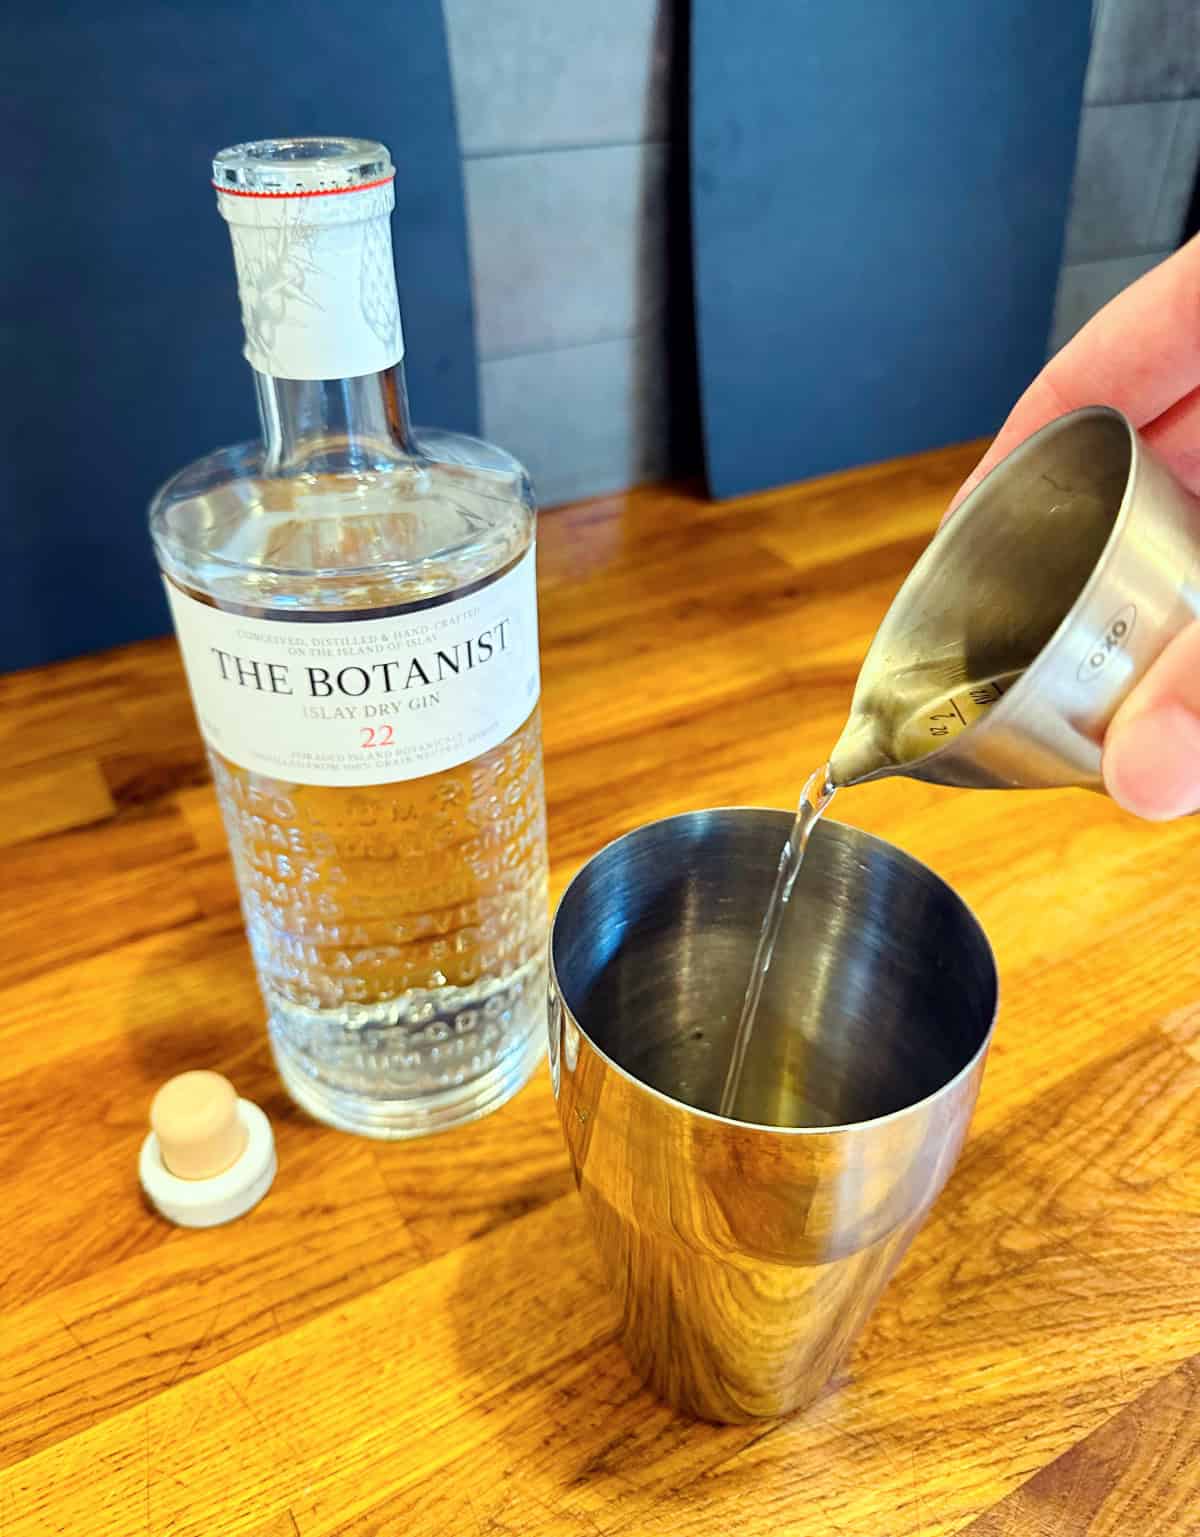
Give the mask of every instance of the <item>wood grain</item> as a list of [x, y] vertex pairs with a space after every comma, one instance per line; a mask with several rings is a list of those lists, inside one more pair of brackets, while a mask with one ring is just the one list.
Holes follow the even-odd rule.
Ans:
[[[778, 1425], [717, 1428], [682, 1420], [642, 1391], [621, 1356], [558, 1134], [546, 1073], [485, 1123], [414, 1145], [369, 1144], [314, 1126], [288, 1104], [273, 1075], [220, 824], [173, 644], [163, 640], [1, 679], [0, 962], [0, 1535], [87, 1537], [423, 1537], [446, 1533], [818, 1537], [1104, 1537], [1200, 1533], [1200, 909], [1193, 880], [1200, 824], [1138, 825], [1102, 798], [1073, 792], [994, 796], [892, 781], [842, 795], [836, 813], [893, 839], [949, 878], [978, 911], [997, 948], [1002, 1015], [973, 1131], [958, 1169], [840, 1380], [806, 1416]], [[787, 805], [840, 726], [858, 661], [887, 602], [979, 449], [969, 445], [734, 503], [710, 505], [677, 488], [653, 488], [548, 513], [540, 540], [547, 772], [555, 892], [597, 846], [641, 821], [722, 802]], [[274, 1118], [281, 1173], [269, 1200], [238, 1224], [202, 1234], [170, 1229], [142, 1206], [134, 1166], [152, 1090], [171, 1072], [201, 1064], [225, 1071]]]
[[[1128, 1533], [1143, 1530], [1150, 1512], [1156, 1530], [1200, 1530], [1200, 1458], [1196, 1458], [1193, 1425], [1200, 1412], [1200, 1357], [1193, 1357], [1146, 1391], [1108, 1422], [1032, 1478], [1030, 1482], [966, 1529], [971, 1537], [1054, 1537], [1065, 1531], [1085, 1529], [1095, 1537], [1123, 1537]], [[1156, 1435], [1145, 1433], [1153, 1425]]]
[[0, 846], [17, 844], [24, 841], [106, 820], [114, 814], [115, 808], [108, 786], [95, 759], [61, 759], [55, 762], [17, 770], [6, 777], [3, 800], [0, 804]]

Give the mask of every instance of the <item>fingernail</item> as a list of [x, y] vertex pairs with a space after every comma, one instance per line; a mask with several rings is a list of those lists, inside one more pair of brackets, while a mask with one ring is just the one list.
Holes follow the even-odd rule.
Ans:
[[1200, 716], [1175, 701], [1163, 701], [1120, 726], [1106, 744], [1104, 760], [1105, 781], [1111, 797], [1129, 811], [1151, 820], [1168, 820], [1200, 809]]

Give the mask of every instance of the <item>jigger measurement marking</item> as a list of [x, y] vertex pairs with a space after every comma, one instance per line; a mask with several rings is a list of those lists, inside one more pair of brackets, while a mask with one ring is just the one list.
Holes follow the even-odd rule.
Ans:
[[[966, 721], [953, 696], [948, 701], [952, 707], [953, 713], [949, 718], [956, 716], [965, 727]], [[948, 734], [949, 728], [944, 726], [940, 727], [931, 726], [931, 735], [943, 735]], [[935, 712], [928, 717], [932, 721], [948, 718], [947, 712]]]
[[[949, 711], [944, 709], [931, 712], [925, 718], [928, 723], [928, 736], [946, 736], [951, 734], [951, 726], [933, 723], [943, 721], [952, 722], [956, 720], [964, 728], [972, 723], [964, 714], [959, 703], [959, 695], [951, 695], [939, 703], [950, 705]], [[963, 693], [982, 711], [1000, 699], [1016, 679], [1005, 679], [995, 679], [967, 686], [959, 694]]]

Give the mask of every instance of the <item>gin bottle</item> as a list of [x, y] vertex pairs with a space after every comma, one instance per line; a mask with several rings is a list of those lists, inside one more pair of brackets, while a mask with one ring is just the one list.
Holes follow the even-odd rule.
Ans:
[[536, 612], [534, 505], [525, 471], [508, 455], [477, 440], [410, 427], [390, 232], [393, 166], [382, 145], [349, 138], [257, 142], [222, 151], [213, 162], [219, 209], [230, 229], [263, 440], [217, 451], [173, 476], [151, 504], [152, 535], [227, 831], [276, 1064], [290, 1095], [315, 1117], [347, 1130], [394, 1139], [452, 1126], [493, 1110], [525, 1082], [542, 1052], [547, 885]]

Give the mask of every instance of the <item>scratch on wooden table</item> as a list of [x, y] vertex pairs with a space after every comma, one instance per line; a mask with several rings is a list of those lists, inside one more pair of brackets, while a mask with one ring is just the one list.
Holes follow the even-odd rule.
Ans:
[[[557, 1523], [560, 1513], [553, 1505], [531, 1488], [527, 1487], [521, 1491]], [[599, 1537], [604, 1537], [603, 1530], [589, 1513], [585, 1511], [571, 1513], [576, 1520], [580, 1517], [587, 1523], [587, 1527]]]
[[271, 1437], [271, 1428], [261, 1415], [252, 1405], [250, 1401], [231, 1376], [225, 1376], [223, 1380], [238, 1401], [244, 1408], [259, 1431], [266, 1437]]
[[914, 1494], [914, 1512], [917, 1523], [917, 1537], [921, 1537], [925, 1530], [924, 1517], [924, 1503], [916, 1468], [916, 1459], [915, 1450], [910, 1449], [910, 1471]]
[[150, 1401], [148, 1400], [144, 1407], [145, 1453], [145, 1526], [147, 1537], [153, 1537], [151, 1521], [151, 1450], [150, 1427]]
[[77, 1333], [75, 1328], [63, 1314], [56, 1312], [55, 1316], [64, 1330], [92, 1367], [99, 1370], [99, 1365], [88, 1346], [81, 1336]]
[[200, 1338], [191, 1345], [167, 1383], [165, 1388], [170, 1388], [182, 1375], [187, 1367], [211, 1337], [218, 1317], [224, 1305], [225, 1297], [223, 1292], [219, 1297], [211, 1317]]
[[486, 1537], [485, 1529], [470, 1490], [468, 1487], [465, 1491], [468, 1504], [474, 1521], [477, 1534], [481, 1537]]

